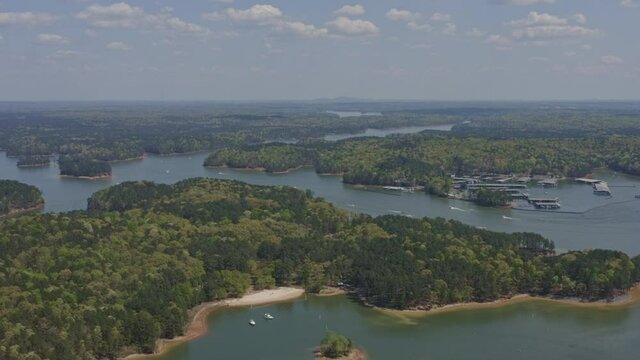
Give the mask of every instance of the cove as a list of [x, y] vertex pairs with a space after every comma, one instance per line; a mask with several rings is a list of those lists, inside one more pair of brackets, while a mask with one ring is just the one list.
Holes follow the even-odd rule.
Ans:
[[[210, 315], [208, 333], [196, 340], [177, 346], [165, 355], [152, 358], [158, 360], [255, 359], [272, 359], [291, 360], [312, 359], [311, 351], [317, 345], [327, 329], [347, 335], [374, 360], [393, 359], [429, 359], [433, 360], [464, 359], [576, 359], [589, 360], [612, 359], [633, 359], [637, 354], [637, 340], [640, 336], [640, 305], [620, 309], [582, 308], [564, 304], [533, 300], [494, 308], [467, 310], [425, 316], [417, 318], [393, 315], [361, 306], [345, 296], [329, 297], [307, 297], [294, 302], [242, 309], [222, 309]], [[265, 311], [277, 317], [274, 321], [263, 321], [261, 316]], [[252, 317], [258, 319], [256, 327], [249, 327], [246, 320]]]

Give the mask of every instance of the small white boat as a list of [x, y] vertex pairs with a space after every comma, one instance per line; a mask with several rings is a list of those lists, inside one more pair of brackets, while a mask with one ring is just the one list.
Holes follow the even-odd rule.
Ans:
[[272, 320], [275, 319], [274, 316], [270, 315], [272, 314], [266, 313], [264, 314], [264, 318], [268, 320]]
[[251, 326], [255, 326], [256, 324], [256, 323], [252, 318], [249, 322], [249, 323]]

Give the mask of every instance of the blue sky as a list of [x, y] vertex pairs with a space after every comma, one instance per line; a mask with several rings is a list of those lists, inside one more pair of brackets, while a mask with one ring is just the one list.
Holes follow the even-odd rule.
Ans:
[[640, 0], [446, 0], [378, 1], [290, 0], [286, 1], [202, 0], [135, 0], [121, 1], [63, 0], [0, 0], [0, 100], [241, 100], [330, 98], [341, 96], [384, 99], [463, 100], [640, 99]]

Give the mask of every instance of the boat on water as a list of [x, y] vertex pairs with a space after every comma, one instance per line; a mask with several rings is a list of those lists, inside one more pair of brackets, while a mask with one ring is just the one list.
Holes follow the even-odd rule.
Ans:
[[276, 318], [275, 317], [268, 313], [265, 313], [264, 316], [264, 318], [268, 320], [272, 320]]
[[256, 325], [256, 323], [252, 318], [249, 322], [249, 325], [254, 326]]

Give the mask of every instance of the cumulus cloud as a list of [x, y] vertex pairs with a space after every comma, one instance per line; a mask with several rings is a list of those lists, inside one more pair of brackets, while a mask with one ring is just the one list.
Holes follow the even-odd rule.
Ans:
[[106, 45], [106, 48], [116, 51], [125, 51], [130, 50], [130, 47], [126, 44], [122, 42], [111, 42]]
[[620, 2], [620, 6], [630, 8], [636, 8], [640, 7], [640, 2], [637, 0], [623, 0]]
[[133, 29], [139, 28], [160, 30], [179, 35], [204, 36], [210, 35], [210, 30], [197, 24], [188, 22], [174, 15], [171, 8], [165, 7], [160, 12], [153, 14], [145, 12], [141, 7], [132, 6], [124, 2], [120, 2], [105, 6], [96, 4], [90, 6], [76, 15], [76, 18], [84, 21], [93, 27], [100, 28], [110, 28]]
[[492, 45], [499, 49], [509, 49], [513, 47], [513, 41], [508, 37], [498, 34], [491, 34], [486, 38], [484, 42], [488, 44]]
[[58, 20], [60, 17], [50, 14], [44, 13], [22, 12], [0, 12], [0, 25], [24, 25], [33, 26], [44, 25], [48, 25]]
[[365, 14], [365, 10], [364, 6], [359, 4], [354, 4], [356, 5], [346, 5], [335, 11], [334, 14], [338, 16], [359, 16]]
[[393, 8], [386, 12], [386, 16], [390, 21], [404, 22], [409, 29], [416, 31], [430, 31], [434, 29], [434, 27], [439, 27], [444, 35], [455, 35], [457, 31], [457, 27], [451, 20], [451, 15], [437, 12], [430, 16], [417, 12]]
[[587, 20], [587, 18], [584, 14], [580, 13], [573, 15], [573, 20], [580, 24], [586, 24]]
[[517, 26], [515, 27], [524, 26], [532, 26], [555, 25], [565, 25], [568, 23], [567, 19], [561, 18], [560, 17], [545, 13], [540, 13], [533, 11], [528, 14], [527, 18], [523, 19], [514, 20], [509, 23], [512, 26]]
[[357, 19], [352, 19], [345, 17], [339, 17], [334, 20], [326, 24], [330, 27], [336, 32], [340, 34], [353, 36], [356, 35], [376, 35], [379, 31], [378, 27], [373, 23], [369, 21]]
[[269, 28], [275, 32], [310, 38], [317, 37], [323, 37], [329, 35], [328, 29], [287, 18], [283, 12], [278, 8], [272, 5], [266, 4], [257, 4], [249, 8], [243, 9], [228, 8], [222, 11], [211, 12], [203, 14], [204, 18], [211, 21], [226, 19], [243, 24]]
[[451, 23], [446, 23], [443, 28], [442, 31], [443, 34], [446, 35], [452, 36], [456, 34], [457, 30], [457, 26], [455, 24]]
[[41, 33], [36, 36], [36, 43], [44, 45], [63, 45], [68, 43], [69, 42], [67, 38], [63, 36], [57, 34], [45, 33]]
[[409, 10], [402, 10], [395, 8], [391, 8], [386, 14], [387, 18], [393, 21], [414, 21], [422, 17], [420, 13], [408, 11]]
[[601, 34], [599, 30], [586, 27], [587, 17], [582, 14], [577, 14], [570, 18], [575, 23], [571, 23], [569, 19], [546, 13], [539, 13], [535, 11], [531, 11], [526, 18], [513, 20], [507, 23], [512, 29], [509, 34], [505, 34], [497, 36], [492, 34], [491, 40], [485, 42], [503, 47], [507, 40], [512, 43], [516, 41], [538, 45], [548, 45], [550, 42], [561, 39], [571, 39], [592, 37]]
[[600, 58], [600, 62], [605, 65], [620, 65], [624, 64], [624, 60], [621, 58], [617, 56], [611, 55], [605, 55], [607, 56], [603, 56]]

